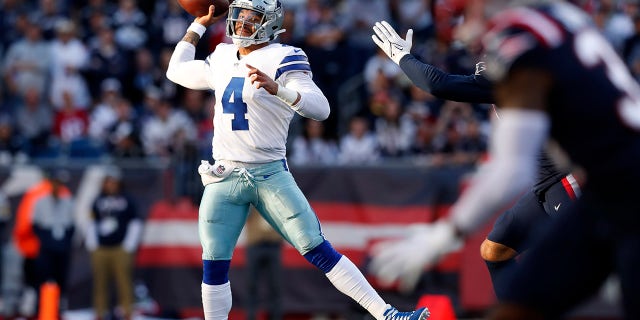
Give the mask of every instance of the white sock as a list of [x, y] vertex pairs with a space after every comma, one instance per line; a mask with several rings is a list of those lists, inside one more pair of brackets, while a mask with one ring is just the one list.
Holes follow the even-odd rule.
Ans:
[[386, 303], [369, 283], [361, 272], [344, 254], [330, 272], [326, 273], [326, 276], [337, 289], [357, 302], [363, 307], [372, 315], [377, 319], [383, 319], [383, 314], [389, 306]]
[[205, 318], [205, 320], [227, 320], [232, 304], [232, 298], [230, 286], [230, 282], [220, 285], [210, 285], [202, 283], [201, 285], [202, 301]]

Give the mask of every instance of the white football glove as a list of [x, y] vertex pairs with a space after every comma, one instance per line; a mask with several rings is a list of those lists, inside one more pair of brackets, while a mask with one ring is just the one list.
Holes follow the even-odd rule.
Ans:
[[373, 41], [397, 64], [399, 64], [400, 60], [404, 55], [409, 54], [412, 46], [413, 29], [409, 29], [406, 34], [406, 39], [402, 39], [389, 23], [385, 21], [380, 22], [376, 22], [373, 28], [376, 35], [372, 35]]
[[438, 262], [444, 255], [460, 249], [463, 243], [462, 239], [458, 237], [452, 224], [446, 221], [442, 221], [429, 224], [417, 224], [410, 227], [410, 232], [407, 237], [399, 240], [391, 240], [379, 243], [373, 246], [371, 251], [372, 259], [368, 270], [376, 277], [382, 285], [390, 285], [398, 281], [399, 289], [404, 292], [412, 292], [424, 271], [425, 267], [432, 266]]

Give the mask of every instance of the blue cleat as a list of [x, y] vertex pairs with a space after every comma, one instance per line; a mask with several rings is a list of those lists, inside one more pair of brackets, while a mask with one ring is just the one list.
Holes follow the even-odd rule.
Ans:
[[383, 314], [385, 320], [423, 320], [427, 319], [430, 315], [430, 311], [425, 307], [423, 307], [414, 311], [406, 312], [400, 312], [394, 307], [390, 306]]

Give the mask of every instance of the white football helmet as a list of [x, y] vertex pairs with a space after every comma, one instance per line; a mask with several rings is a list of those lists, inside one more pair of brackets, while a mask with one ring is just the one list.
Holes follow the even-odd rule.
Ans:
[[[276, 39], [279, 34], [285, 31], [282, 27], [284, 18], [282, 5], [279, 0], [235, 0], [229, 5], [226, 30], [226, 35], [232, 38], [233, 43], [241, 47], [246, 47], [250, 45], [264, 43]], [[237, 30], [242, 30], [245, 28], [252, 31], [252, 34], [247, 35], [242, 32], [236, 33]]]

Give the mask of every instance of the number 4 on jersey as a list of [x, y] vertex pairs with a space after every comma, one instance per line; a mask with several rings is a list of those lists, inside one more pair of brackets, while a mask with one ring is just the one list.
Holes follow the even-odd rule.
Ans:
[[247, 104], [243, 102], [242, 95], [243, 88], [244, 86], [245, 78], [241, 77], [233, 77], [225, 89], [221, 100], [222, 104], [223, 113], [235, 115], [232, 121], [232, 130], [249, 130], [249, 124], [245, 116], [247, 112]]

